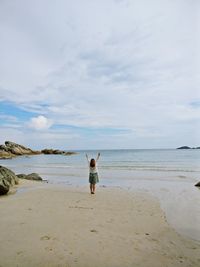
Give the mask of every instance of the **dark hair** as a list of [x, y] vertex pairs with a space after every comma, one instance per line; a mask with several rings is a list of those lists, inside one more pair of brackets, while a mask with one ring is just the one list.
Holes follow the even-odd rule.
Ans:
[[92, 158], [90, 162], [90, 167], [95, 167], [96, 164], [95, 159]]

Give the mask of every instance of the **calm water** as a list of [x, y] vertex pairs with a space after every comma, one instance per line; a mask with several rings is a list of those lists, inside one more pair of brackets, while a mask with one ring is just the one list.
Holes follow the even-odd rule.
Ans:
[[83, 185], [88, 186], [88, 170], [87, 161], [85, 157], [85, 152], [91, 157], [95, 158], [98, 152], [102, 153], [98, 163], [100, 179], [100, 186], [119, 186], [131, 190], [137, 190], [150, 193], [159, 199], [161, 206], [165, 211], [168, 221], [180, 232], [200, 241], [200, 190], [193, 185], [200, 180], [200, 150], [189, 150], [117, 150], [85, 151], [76, 151], [79, 153], [71, 156], [53, 155], [42, 155], [17, 157], [11, 160], [0, 160], [0, 164], [11, 169], [16, 173], [27, 173], [35, 172], [41, 175], [43, 179], [47, 179], [51, 184], [76, 185], [74, 186]]
[[[99, 168], [99, 173], [102, 181], [107, 184], [114, 183], [124, 183], [125, 180], [143, 179], [160, 180], [188, 179], [196, 181], [200, 175], [200, 150], [101, 150], [101, 156], [98, 164]], [[4, 160], [0, 161], [0, 164], [7, 166], [17, 173], [25, 173], [36, 172], [40, 174], [43, 178], [47, 179], [52, 183], [84, 183], [87, 177], [88, 169], [85, 153], [86, 153], [91, 157], [97, 158], [96, 157], [98, 151], [78, 151], [78, 154], [70, 156], [54, 155], [42, 155], [23, 157], [18, 157], [11, 160]]]

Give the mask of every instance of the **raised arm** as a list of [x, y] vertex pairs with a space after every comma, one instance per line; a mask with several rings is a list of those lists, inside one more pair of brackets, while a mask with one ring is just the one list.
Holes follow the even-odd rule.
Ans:
[[99, 152], [96, 159], [96, 163], [97, 162], [100, 156], [100, 154]]
[[89, 161], [88, 156], [89, 155], [85, 154], [86, 155], [86, 159], [87, 159], [89, 165]]

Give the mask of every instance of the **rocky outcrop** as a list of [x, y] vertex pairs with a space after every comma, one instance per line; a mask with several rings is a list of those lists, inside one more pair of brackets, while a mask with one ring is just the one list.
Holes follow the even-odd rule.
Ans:
[[55, 149], [57, 150], [51, 149], [43, 149], [41, 152], [41, 153], [46, 154], [54, 154], [59, 155], [57, 154], [64, 155], [69, 155], [76, 154], [76, 152], [67, 152], [63, 150], [61, 150]]
[[0, 145], [0, 159], [3, 159], [12, 158], [16, 156], [23, 155], [33, 155], [42, 153], [39, 151], [34, 151], [31, 149], [15, 143], [13, 142], [7, 141], [6, 140], [5, 145]]
[[32, 173], [27, 175], [25, 174], [18, 174], [17, 177], [21, 179], [24, 179], [38, 181], [43, 181], [43, 179], [36, 173]]
[[177, 148], [178, 149], [200, 149], [200, 147], [192, 147], [186, 146], [182, 146]]
[[36, 173], [32, 173], [27, 175], [25, 174], [20, 174], [16, 175], [14, 172], [7, 168], [2, 166], [0, 166], [0, 195], [4, 195], [8, 193], [11, 187], [19, 183], [19, 179], [24, 179], [36, 181], [45, 181]]
[[200, 182], [197, 182], [199, 183], [195, 184], [195, 186], [200, 187]]
[[6, 141], [5, 144], [6, 145], [0, 145], [0, 159], [9, 159], [18, 156], [25, 155], [29, 155], [46, 154], [65, 155], [72, 155], [77, 153], [75, 152], [67, 152], [63, 150], [55, 149], [44, 149], [41, 151], [35, 151], [31, 149], [15, 143], [10, 141]]
[[19, 180], [17, 176], [16, 177], [15, 173], [5, 167], [1, 166], [0, 167], [0, 195], [2, 195], [7, 194], [10, 188], [11, 187], [16, 184], [18, 184]]
[[9, 159], [14, 157], [17, 156], [13, 154], [9, 152], [8, 152], [3, 149], [0, 148], [0, 159]]
[[176, 148], [178, 149], [191, 149], [191, 147], [185, 146], [181, 146], [181, 147]]

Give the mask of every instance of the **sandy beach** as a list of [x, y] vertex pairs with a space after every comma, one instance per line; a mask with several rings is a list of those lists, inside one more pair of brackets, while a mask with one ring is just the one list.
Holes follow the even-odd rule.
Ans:
[[168, 224], [164, 213], [161, 209], [158, 200], [145, 193], [131, 192], [121, 188], [103, 187], [98, 187], [95, 195], [89, 194], [87, 187], [66, 187], [40, 184], [36, 182], [20, 181], [19, 191], [0, 198], [0, 267], [28, 266], [33, 267], [59, 266], [74, 267], [127, 267], [133, 266], [150, 267], [178, 266], [191, 267], [200, 266], [200, 243], [180, 235]]

